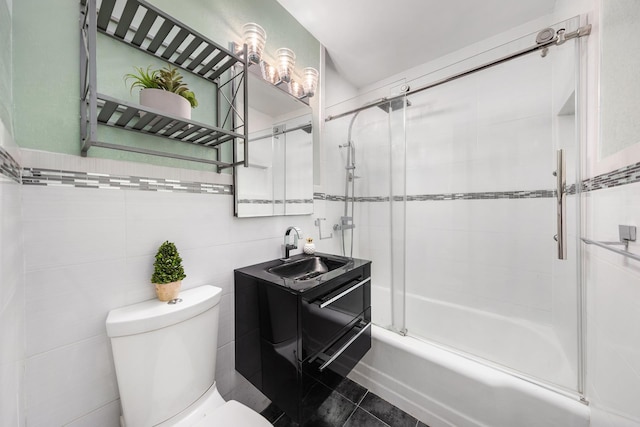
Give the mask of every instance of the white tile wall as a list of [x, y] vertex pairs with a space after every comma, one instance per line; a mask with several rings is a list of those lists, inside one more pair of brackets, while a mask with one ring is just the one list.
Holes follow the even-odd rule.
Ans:
[[[28, 358], [26, 364], [26, 404], [28, 426], [39, 426], [64, 425], [112, 402], [118, 397], [118, 392], [109, 340], [104, 333], [97, 336], [76, 342]], [[113, 425], [117, 425], [114, 419]]]
[[12, 362], [0, 364], [0, 377], [1, 381], [0, 390], [0, 420], [3, 426], [25, 426], [24, 403], [24, 360]]
[[[26, 272], [26, 402], [30, 426], [61, 425], [117, 425], [119, 401], [109, 342], [103, 325], [109, 310], [155, 297], [150, 280], [154, 256], [159, 244], [166, 240], [175, 242], [182, 256], [187, 276], [183, 283], [184, 289], [207, 284], [223, 288], [219, 326], [218, 387], [224, 396], [237, 398], [258, 407], [265, 402], [234, 370], [233, 311], [233, 269], [282, 256], [283, 233], [288, 225], [299, 225], [308, 236], [317, 237], [312, 216], [237, 219], [233, 217], [233, 196], [220, 195], [24, 186], [23, 193]], [[136, 169], [126, 169], [124, 174], [135, 175]]]
[[[587, 394], [599, 417], [594, 420], [593, 426], [640, 425], [640, 407], [638, 401], [640, 394], [640, 334], [637, 326], [640, 322], [640, 311], [637, 303], [640, 299], [640, 263], [594, 246], [585, 246], [585, 280], [587, 288], [587, 332]], [[640, 225], [640, 183], [587, 193], [585, 205], [587, 237], [597, 240], [617, 241], [617, 224]], [[631, 243], [629, 250], [640, 254], [640, 243]]]
[[118, 419], [121, 411], [119, 398], [105, 405], [100, 408], [85, 415], [65, 425], [67, 427], [114, 427], [114, 420]]
[[[0, 174], [0, 271], [2, 275], [0, 282], [0, 426], [25, 426], [24, 399], [25, 382], [24, 377], [25, 351], [25, 298], [22, 229], [20, 208], [21, 186]], [[0, 120], [0, 147], [9, 152], [19, 162], [19, 156], [12, 138], [8, 131]]]

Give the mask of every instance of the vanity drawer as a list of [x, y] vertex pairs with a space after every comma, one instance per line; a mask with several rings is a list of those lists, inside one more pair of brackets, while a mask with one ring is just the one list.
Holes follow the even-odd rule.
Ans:
[[339, 336], [357, 317], [362, 316], [370, 318], [370, 315], [364, 316], [370, 306], [370, 277], [363, 274], [357, 274], [325, 288], [323, 293], [313, 295], [309, 298], [303, 298], [301, 307], [302, 315], [302, 356], [301, 360], [305, 360], [325, 347]]
[[330, 375], [337, 374], [341, 377], [345, 377], [367, 352], [371, 346], [371, 320], [359, 319], [348, 331], [337, 339], [329, 346], [315, 355], [304, 365], [304, 369], [308, 375], [316, 378], [321, 379], [323, 375]]

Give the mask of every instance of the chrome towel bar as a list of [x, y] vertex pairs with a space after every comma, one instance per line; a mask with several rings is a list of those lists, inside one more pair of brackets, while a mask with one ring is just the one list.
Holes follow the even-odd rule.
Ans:
[[[592, 244], [606, 249], [632, 259], [640, 261], [640, 255], [629, 252], [628, 249], [629, 242], [633, 242], [636, 241], [636, 227], [627, 225], [619, 225], [620, 241], [616, 242], [595, 241], [587, 238], [581, 238], [582, 241], [587, 244]], [[625, 249], [618, 249], [611, 246], [620, 245], [625, 246]]]

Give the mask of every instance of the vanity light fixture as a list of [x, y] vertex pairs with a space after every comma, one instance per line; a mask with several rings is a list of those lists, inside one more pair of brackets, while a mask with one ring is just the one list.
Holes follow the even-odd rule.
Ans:
[[[243, 25], [242, 30], [243, 43], [247, 45], [248, 59], [250, 64], [258, 64], [260, 68], [260, 75], [266, 81], [274, 85], [287, 92], [293, 96], [300, 99], [313, 97], [317, 89], [319, 72], [314, 68], [308, 67], [303, 69], [302, 79], [298, 82], [293, 80], [296, 56], [294, 52], [288, 48], [281, 48], [276, 51], [276, 61], [275, 65], [268, 64], [262, 57], [267, 37], [266, 31], [261, 26], [256, 23], [251, 22]], [[239, 53], [242, 49], [236, 44], [235, 51]]]
[[242, 29], [244, 42], [247, 44], [248, 54], [248, 61], [255, 63], [260, 63], [262, 54], [266, 41], [267, 36], [265, 30], [259, 25], [255, 23], [248, 23], [243, 25]]

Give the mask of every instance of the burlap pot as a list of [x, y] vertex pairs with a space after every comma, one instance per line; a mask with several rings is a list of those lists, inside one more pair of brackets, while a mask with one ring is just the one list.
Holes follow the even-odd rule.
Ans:
[[154, 284], [155, 286], [157, 296], [160, 301], [169, 301], [177, 298], [179, 294], [181, 286], [181, 281], [174, 282], [163, 284]]

